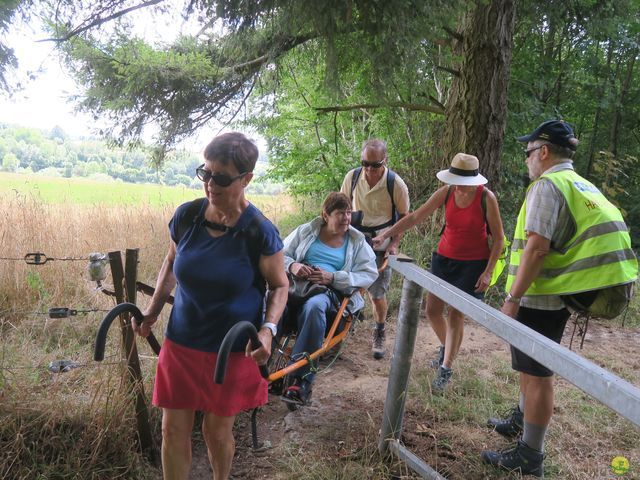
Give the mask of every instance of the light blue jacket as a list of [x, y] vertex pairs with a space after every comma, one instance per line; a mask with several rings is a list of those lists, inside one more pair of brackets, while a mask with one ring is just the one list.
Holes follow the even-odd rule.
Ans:
[[[348, 307], [350, 311], [354, 312], [364, 307], [364, 300], [358, 291], [359, 288], [367, 288], [377, 279], [378, 275], [374, 253], [372, 249], [366, 242], [364, 235], [354, 228], [350, 226], [347, 233], [349, 239], [347, 247], [343, 269], [335, 272], [332, 287], [346, 294], [354, 293], [351, 297]], [[310, 222], [299, 226], [284, 239], [284, 253], [285, 269], [288, 273], [291, 263], [303, 261], [306, 253], [314, 241], [318, 238], [322, 224], [322, 218], [318, 217]]]

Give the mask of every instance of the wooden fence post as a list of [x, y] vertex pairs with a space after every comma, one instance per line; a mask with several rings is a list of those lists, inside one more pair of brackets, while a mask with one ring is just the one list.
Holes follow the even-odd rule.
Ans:
[[[135, 341], [135, 335], [130, 325], [130, 315], [126, 313], [120, 317], [120, 324], [122, 336], [122, 354], [127, 363], [127, 393], [131, 398], [135, 398], [135, 405], [138, 439], [138, 443], [141, 450], [152, 462], [156, 462], [156, 454], [151, 429], [140, 364]], [[127, 301], [135, 304], [136, 296], [137, 265], [138, 261], [138, 249], [127, 249], [125, 270], [123, 272], [121, 252], [109, 252], [109, 258], [117, 304]]]

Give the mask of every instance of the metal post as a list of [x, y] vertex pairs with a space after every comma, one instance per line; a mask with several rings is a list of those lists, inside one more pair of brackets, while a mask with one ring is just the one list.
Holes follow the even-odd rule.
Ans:
[[403, 287], [394, 348], [392, 356], [386, 398], [384, 406], [382, 425], [378, 448], [383, 457], [388, 455], [389, 448], [388, 441], [399, 439], [401, 433], [408, 382], [415, 342], [420, 310], [424, 290], [417, 284], [405, 278]]

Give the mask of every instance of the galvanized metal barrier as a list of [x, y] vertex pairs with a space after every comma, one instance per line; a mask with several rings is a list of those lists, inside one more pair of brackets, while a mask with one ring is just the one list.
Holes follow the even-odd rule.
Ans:
[[389, 261], [390, 266], [405, 277], [403, 287], [394, 349], [392, 354], [388, 385], [378, 448], [383, 457], [390, 452], [402, 459], [423, 478], [436, 479], [443, 478], [427, 464], [399, 443], [401, 432], [411, 363], [415, 342], [420, 308], [424, 288], [476, 321], [510, 344], [533, 358], [636, 425], [640, 427], [640, 389], [624, 380], [532, 330], [484, 303], [454, 287], [414, 264], [392, 256]]

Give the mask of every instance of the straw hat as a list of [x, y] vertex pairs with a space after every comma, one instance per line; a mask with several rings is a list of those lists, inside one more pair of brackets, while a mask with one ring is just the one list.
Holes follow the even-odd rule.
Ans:
[[457, 153], [454, 157], [448, 170], [443, 170], [437, 173], [437, 178], [443, 182], [452, 185], [472, 186], [477, 185], [484, 185], [489, 181], [479, 173], [479, 162], [477, 157], [463, 153]]

